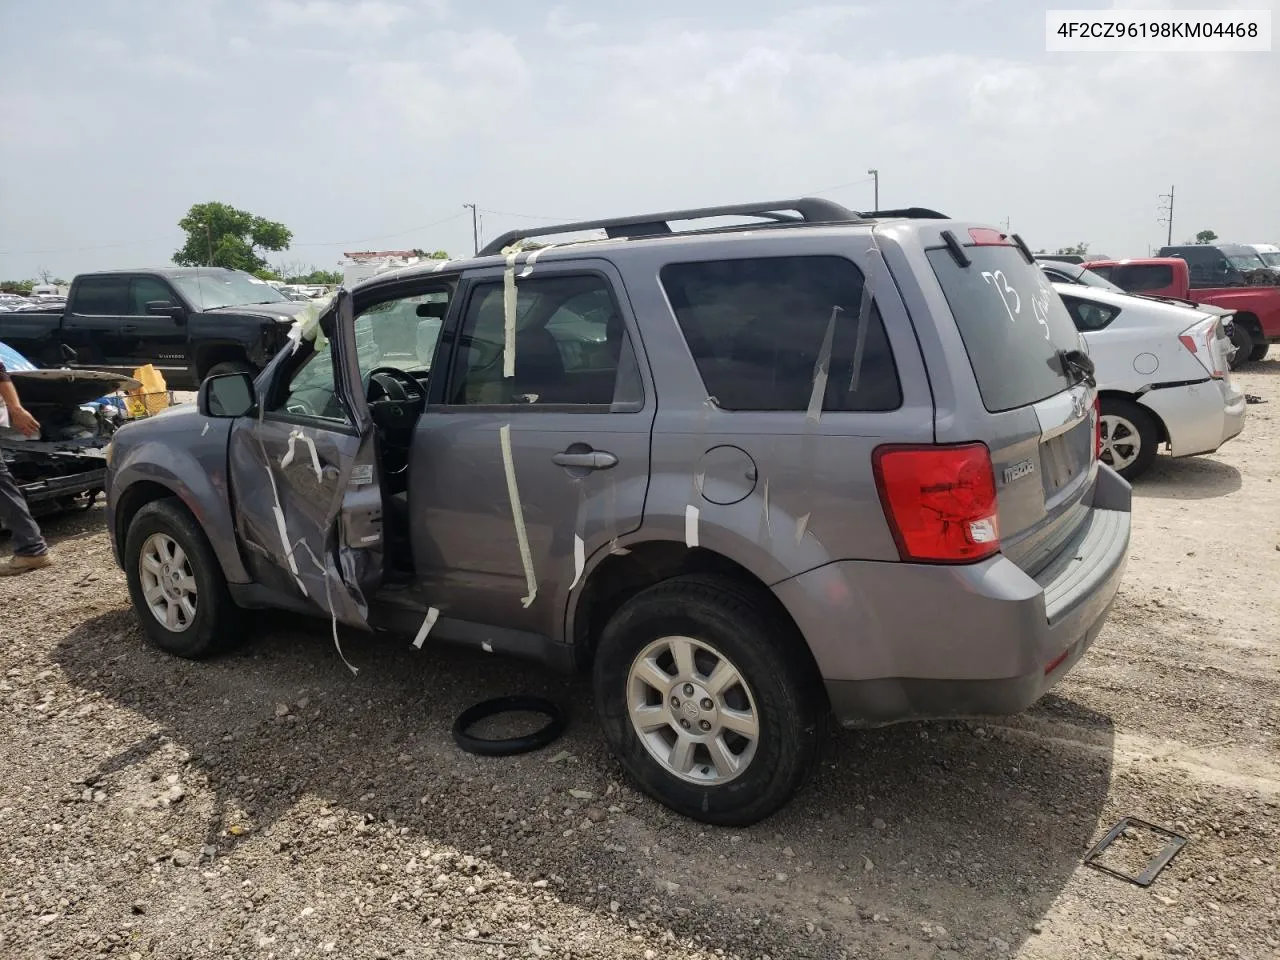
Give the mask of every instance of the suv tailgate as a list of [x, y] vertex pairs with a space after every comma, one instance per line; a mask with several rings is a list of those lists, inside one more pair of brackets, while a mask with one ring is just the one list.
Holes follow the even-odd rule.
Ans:
[[976, 436], [990, 449], [998, 496], [998, 519], [1002, 553], [1032, 576], [1042, 570], [1075, 534], [1088, 513], [1086, 498], [1096, 470], [1094, 439], [1094, 392], [1065, 358], [1067, 351], [1087, 350], [1066, 309], [1042, 272], [1005, 238], [993, 243], [990, 230], [971, 231], [983, 241], [962, 245], [964, 265], [947, 246], [929, 250], [927, 254], [960, 333], [985, 412]]

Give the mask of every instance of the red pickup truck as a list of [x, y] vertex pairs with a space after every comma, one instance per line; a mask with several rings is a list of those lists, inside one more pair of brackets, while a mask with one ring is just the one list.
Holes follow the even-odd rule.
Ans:
[[1280, 343], [1280, 286], [1247, 285], [1243, 275], [1231, 268], [1193, 280], [1187, 261], [1179, 257], [1091, 261], [1081, 264], [1130, 293], [1177, 298], [1235, 311], [1233, 340], [1238, 350], [1233, 366], [1248, 360], [1258, 361], [1265, 357], [1271, 343]]

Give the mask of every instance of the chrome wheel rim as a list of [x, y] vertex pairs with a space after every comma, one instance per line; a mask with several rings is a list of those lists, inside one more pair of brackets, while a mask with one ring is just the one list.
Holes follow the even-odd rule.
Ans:
[[190, 560], [175, 539], [163, 533], [156, 533], [147, 538], [142, 547], [139, 559], [139, 574], [146, 606], [159, 623], [171, 632], [182, 633], [190, 627], [196, 615], [198, 590]]
[[1126, 418], [1113, 414], [1104, 414], [1101, 418], [1102, 461], [1116, 470], [1124, 469], [1136, 461], [1141, 450], [1141, 436], [1136, 426]]
[[634, 659], [627, 678], [628, 713], [636, 735], [654, 760], [667, 772], [683, 780], [708, 787], [726, 783], [742, 775], [754, 758], [760, 735], [759, 715], [754, 696], [738, 668], [722, 653], [708, 643], [685, 636], [667, 636], [650, 643]]

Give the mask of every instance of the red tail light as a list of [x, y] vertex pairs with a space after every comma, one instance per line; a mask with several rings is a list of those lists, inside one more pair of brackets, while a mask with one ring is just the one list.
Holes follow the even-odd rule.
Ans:
[[1100, 399], [1096, 394], [1093, 406], [1094, 446], [1094, 460], [1100, 459], [1102, 450], [1102, 430], [1100, 408]]
[[882, 446], [873, 451], [873, 468], [882, 503], [902, 560], [941, 563], [970, 563], [998, 553], [1000, 547], [994, 474], [989, 452], [983, 443], [949, 446]]

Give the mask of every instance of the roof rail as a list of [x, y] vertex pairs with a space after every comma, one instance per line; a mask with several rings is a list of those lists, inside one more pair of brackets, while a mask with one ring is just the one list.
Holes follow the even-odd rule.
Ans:
[[779, 223], [855, 222], [864, 219], [863, 215], [832, 202], [817, 198], [799, 198], [786, 200], [686, 209], [634, 216], [575, 222], [552, 226], [520, 229], [507, 232], [486, 244], [479, 252], [479, 256], [495, 255], [517, 241], [534, 237], [603, 229], [609, 238], [622, 238], [654, 236], [674, 233], [669, 221], [693, 220], [729, 216], [752, 216]]
[[861, 212], [860, 217], [867, 219], [886, 219], [897, 218], [920, 219], [951, 219], [946, 215], [930, 208], [916, 207]]

